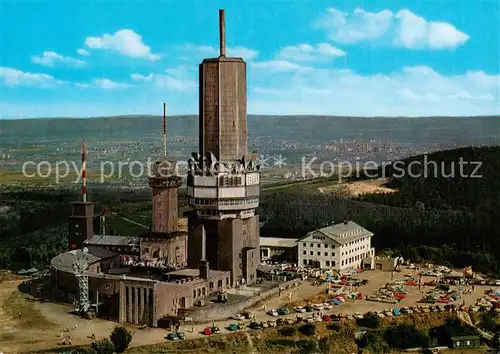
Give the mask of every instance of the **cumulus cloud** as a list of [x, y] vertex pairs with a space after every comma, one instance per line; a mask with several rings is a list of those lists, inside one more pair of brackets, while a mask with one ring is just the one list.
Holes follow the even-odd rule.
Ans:
[[468, 35], [460, 31], [450, 23], [443, 22], [429, 21], [406, 9], [401, 10], [395, 13], [389, 10], [385, 10], [378, 12], [370, 12], [357, 8], [351, 14], [332, 8], [320, 19], [316, 22], [316, 26], [325, 30], [331, 40], [335, 42], [348, 44], [371, 40], [378, 40], [385, 41], [399, 47], [411, 49], [451, 49], [461, 46], [469, 39]]
[[307, 71], [296, 71], [274, 83], [270, 82], [250, 90], [249, 111], [258, 114], [306, 114], [368, 116], [417, 116], [440, 115], [460, 116], [467, 115], [487, 115], [500, 114], [499, 75], [489, 75], [483, 72], [467, 72], [460, 75], [445, 76], [428, 67], [420, 66], [407, 68], [388, 74], [362, 75], [348, 69], [311, 69]]
[[183, 72], [181, 68], [177, 68], [173, 69], [169, 69], [165, 70], [166, 74], [154, 74], [152, 73], [147, 75], [137, 74], [138, 73], [131, 74], [131, 79], [138, 82], [149, 83], [153, 83], [156, 88], [166, 88], [171, 89], [177, 91], [186, 91], [191, 90], [196, 88], [197, 86], [196, 82], [189, 77]]
[[82, 56], [88, 56], [91, 54], [86, 50], [81, 48], [77, 50], [77, 53]]
[[67, 83], [67, 81], [57, 80], [53, 76], [46, 74], [24, 72], [20, 70], [8, 67], [0, 67], [0, 79], [2, 79], [5, 85], [10, 86], [28, 86], [45, 88], [54, 87], [63, 84]]
[[83, 66], [87, 63], [84, 61], [67, 56], [63, 56], [55, 52], [51, 51], [45, 51], [40, 55], [31, 57], [31, 61], [37, 64], [50, 67], [54, 67], [58, 65], [64, 65], [68, 66], [79, 67]]
[[345, 52], [329, 44], [325, 43], [321, 43], [314, 46], [307, 44], [302, 44], [294, 46], [287, 46], [282, 48], [277, 56], [285, 60], [306, 61], [317, 61], [330, 60], [347, 55]]
[[289, 61], [285, 60], [267, 60], [269, 61], [256, 62], [250, 63], [250, 67], [258, 69], [265, 69], [274, 72], [285, 72], [290, 71], [307, 70], [312, 68], [293, 63]]
[[130, 87], [130, 85], [123, 83], [116, 82], [112, 80], [105, 78], [101, 78], [103, 79], [94, 79], [93, 78], [92, 83], [76, 83], [75, 86], [77, 87], [86, 89], [87, 88], [113, 89], [125, 88]]
[[152, 53], [150, 47], [143, 43], [141, 36], [132, 30], [128, 29], [123, 29], [111, 34], [104, 34], [99, 37], [89, 37], [85, 40], [85, 44], [88, 48], [93, 49], [108, 50], [117, 52], [125, 56], [136, 58], [140, 58], [154, 61], [160, 59], [160, 56]]
[[[226, 55], [229, 57], [240, 57], [247, 61], [251, 61], [258, 57], [259, 53], [258, 51], [241, 46], [235, 46], [226, 48]], [[198, 55], [203, 55], [215, 57], [219, 55], [219, 49], [211, 46], [203, 45], [196, 45], [188, 43], [181, 48], [186, 51], [194, 52]]]

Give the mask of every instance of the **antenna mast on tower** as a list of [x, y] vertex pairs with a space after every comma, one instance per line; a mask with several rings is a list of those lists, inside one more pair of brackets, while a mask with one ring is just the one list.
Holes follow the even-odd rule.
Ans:
[[167, 149], [166, 130], [166, 103], [163, 103], [163, 141], [164, 155], [166, 158], [167, 154]]
[[87, 181], [86, 174], [86, 148], [84, 138], [82, 138], [82, 190], [83, 202], [85, 203], [87, 202], [86, 189], [86, 179]]

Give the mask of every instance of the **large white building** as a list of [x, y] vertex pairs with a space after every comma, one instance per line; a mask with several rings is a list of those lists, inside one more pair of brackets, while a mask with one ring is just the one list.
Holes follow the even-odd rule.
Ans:
[[308, 266], [316, 268], [328, 268], [341, 270], [348, 268], [356, 268], [361, 267], [364, 259], [368, 257], [374, 258], [375, 252], [371, 245], [371, 241], [372, 233], [354, 222], [347, 221], [310, 232], [304, 237], [298, 240], [298, 266]]

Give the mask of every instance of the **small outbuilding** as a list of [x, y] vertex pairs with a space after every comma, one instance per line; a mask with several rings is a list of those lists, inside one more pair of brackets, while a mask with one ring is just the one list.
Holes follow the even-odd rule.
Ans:
[[453, 349], [457, 349], [464, 348], [468, 349], [471, 348], [477, 348], [481, 346], [480, 338], [477, 336], [470, 335], [468, 336], [459, 336], [451, 337], [451, 345]]

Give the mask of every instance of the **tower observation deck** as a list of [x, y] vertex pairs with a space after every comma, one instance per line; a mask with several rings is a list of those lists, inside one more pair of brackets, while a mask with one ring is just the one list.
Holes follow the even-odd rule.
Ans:
[[188, 258], [189, 267], [198, 267], [201, 260], [218, 270], [231, 270], [233, 285], [244, 283], [253, 283], [256, 279], [256, 266], [260, 263], [259, 246], [259, 222], [254, 210], [259, 206], [260, 183], [260, 175], [258, 163], [255, 159], [249, 158], [247, 150], [247, 127], [246, 64], [242, 58], [226, 58], [225, 41], [225, 25], [224, 10], [219, 10], [220, 54], [217, 58], [204, 59], [199, 68], [200, 87], [199, 98], [199, 153], [193, 153], [189, 161], [189, 172], [187, 182], [188, 204], [195, 209], [189, 217]]

